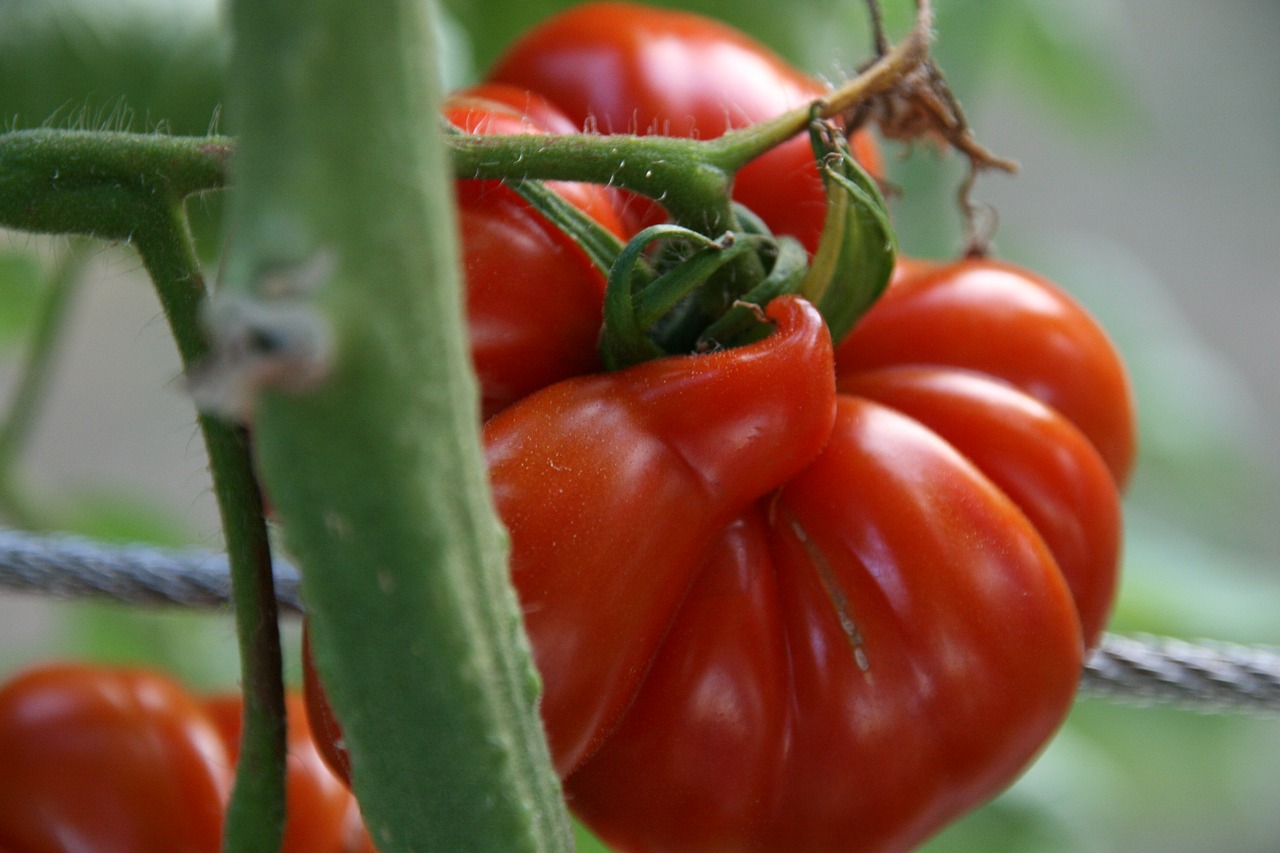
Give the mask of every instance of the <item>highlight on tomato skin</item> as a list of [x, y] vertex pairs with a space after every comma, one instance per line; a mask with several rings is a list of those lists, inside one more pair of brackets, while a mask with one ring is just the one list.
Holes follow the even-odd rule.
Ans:
[[1104, 459], [1118, 488], [1124, 490], [1136, 456], [1135, 410], [1131, 386], [1121, 356], [1099, 323], [1067, 293], [1037, 274], [1007, 262], [977, 258], [928, 265], [895, 278], [889, 289], [836, 348], [837, 371], [841, 376], [870, 368], [906, 364], [946, 366], [974, 371], [1003, 380], [1058, 411], [1084, 433]]
[[167, 677], [137, 669], [108, 670], [88, 665], [67, 663], [33, 668], [13, 676], [0, 689], [0, 846], [18, 853], [61, 853], [67, 849], [116, 853], [212, 853], [219, 849], [224, 811], [232, 783], [231, 763], [219, 734], [194, 697]]
[[[77, 663], [37, 664], [11, 677], [0, 688], [0, 850], [17, 853], [217, 853], [221, 850], [224, 819], [238, 759], [243, 700], [238, 692], [199, 697], [163, 673], [148, 670]], [[308, 726], [300, 695], [287, 695], [288, 755], [286, 770], [286, 810], [282, 853], [371, 853], [373, 849], [352, 793], [325, 766]]]
[[[728, 25], [688, 12], [621, 2], [595, 2], [570, 7], [529, 30], [501, 55], [486, 79], [537, 91], [562, 110], [581, 128], [592, 132], [653, 134], [711, 139], [731, 130], [758, 123], [821, 98], [828, 88], [789, 64], [771, 50]], [[811, 253], [816, 250], [826, 211], [825, 190], [805, 133], [754, 160], [735, 176], [734, 197], [762, 217], [775, 233], [797, 237]], [[855, 158], [875, 176], [883, 173], [876, 142], [864, 131], [857, 131], [850, 142]], [[652, 207], [637, 198], [635, 216], [645, 225], [662, 219]]]

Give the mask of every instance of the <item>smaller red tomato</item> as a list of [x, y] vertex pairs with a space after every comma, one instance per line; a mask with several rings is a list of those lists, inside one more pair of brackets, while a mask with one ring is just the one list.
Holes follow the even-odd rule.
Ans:
[[213, 853], [219, 849], [225, 808], [232, 780], [232, 763], [221, 736], [196, 699], [170, 679], [152, 672], [66, 664], [34, 669], [18, 675], [0, 689], [0, 846], [23, 853]]
[[[239, 693], [200, 700], [166, 676], [154, 672], [77, 664], [58, 664], [29, 669], [0, 687], [0, 853], [219, 853], [224, 817], [238, 759], [242, 709]], [[315, 748], [300, 695], [288, 695], [287, 814], [282, 853], [374, 853], [353, 796], [329, 770]]]

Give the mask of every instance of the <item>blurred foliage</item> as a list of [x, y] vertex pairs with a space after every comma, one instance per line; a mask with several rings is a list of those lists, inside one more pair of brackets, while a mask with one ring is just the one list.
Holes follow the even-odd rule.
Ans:
[[0, 113], [7, 130], [46, 126], [143, 131], [162, 129], [181, 134], [205, 133], [217, 124], [228, 49], [219, 24], [216, 0], [125, 0], [103, 4], [94, 0], [0, 0]]
[[[1058, 234], [1053, 223], [1003, 223], [1002, 253], [1044, 273], [1077, 294], [1109, 328], [1131, 365], [1141, 418], [1141, 459], [1128, 503], [1126, 572], [1116, 629], [1280, 644], [1280, 574], [1261, 557], [1277, 536], [1269, 514], [1252, 510], [1280, 504], [1280, 474], [1257, 462], [1268, 439], [1254, 403], [1231, 370], [1201, 339], [1142, 260], [1099, 234]], [[1011, 790], [928, 844], [928, 851], [1044, 852], [1274, 850], [1280, 847], [1280, 815], [1271, 802], [1280, 763], [1280, 727], [1275, 720], [1205, 715], [1084, 700], [1037, 764]], [[0, 0], [0, 116], [5, 127], [67, 126], [200, 133], [219, 125], [228, 50], [214, 0]], [[939, 61], [972, 117], [992, 98], [1014, 99], [1030, 114], [1085, 144], [1141, 137], [1147, 116], [1125, 76], [1121, 0], [936, 0]], [[197, 615], [96, 605], [62, 607], [68, 628], [52, 653], [156, 663], [198, 684], [226, 684], [235, 680], [232, 628], [222, 614]], [[862, 3], [849, 0], [664, 0], [664, 5], [708, 14], [737, 25], [814, 74], [833, 80], [869, 59], [872, 43]], [[944, 257], [962, 240], [953, 195], [963, 171], [959, 162], [922, 148], [900, 163], [889, 153], [901, 242], [907, 254]], [[567, 0], [446, 0], [444, 74], [449, 87], [475, 79], [507, 42]], [[100, 495], [65, 496], [67, 529], [105, 539], [181, 544], [193, 536], [167, 509], [125, 498], [104, 483]], [[9, 361], [39, 305], [48, 271], [20, 242], [0, 253], [0, 357]], [[218, 257], [217, 198], [193, 204], [207, 258]], [[890, 35], [901, 34], [910, 23], [912, 4], [890, 0], [885, 9]], [[582, 851], [603, 850], [582, 830]]]
[[0, 251], [0, 352], [5, 351], [22, 341], [27, 330], [34, 321], [43, 297], [47, 278], [36, 255], [29, 251], [8, 249]]

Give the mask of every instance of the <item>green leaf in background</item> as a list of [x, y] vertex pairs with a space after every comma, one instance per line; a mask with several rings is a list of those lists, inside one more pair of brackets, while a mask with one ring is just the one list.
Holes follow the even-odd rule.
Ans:
[[22, 342], [29, 327], [37, 315], [46, 289], [47, 276], [35, 252], [19, 249], [0, 249], [0, 350]]
[[1209, 639], [1248, 644], [1280, 644], [1280, 573], [1245, 549], [1216, 544], [1201, 534], [1189, 531], [1182, 525], [1159, 517], [1148, 509], [1130, 507], [1127, 517], [1121, 593], [1111, 628], [1122, 633], [1146, 633], [1177, 636], [1194, 640]]
[[1141, 111], [1137, 100], [1130, 95], [1122, 63], [1124, 38], [1120, 3], [1115, 0], [945, 0], [937, 4], [937, 58], [962, 101], [976, 98], [986, 90], [1008, 82], [1040, 108], [1044, 116], [1081, 137], [1106, 133], [1109, 142], [1115, 132], [1131, 132]]
[[1028, 773], [996, 802], [953, 825], [922, 848], [923, 853], [1116, 853], [1203, 853], [1207, 851], [1272, 851], [1280, 834], [1280, 817], [1274, 807], [1274, 768], [1280, 765], [1280, 746], [1274, 719], [1204, 715], [1176, 709], [1118, 705], [1101, 700], [1085, 700], [1076, 705], [1067, 724]]
[[97, 486], [84, 489], [68, 498], [58, 510], [59, 529], [64, 532], [104, 542], [126, 544], [137, 543], [169, 548], [180, 548], [193, 544], [193, 532], [182, 515], [146, 496], [128, 494], [124, 489]]
[[217, 114], [222, 96], [226, 43], [217, 15], [217, 0], [132, 0], [104, 3], [93, 0], [0, 0], [0, 113], [7, 128], [30, 128], [50, 124], [143, 131], [165, 126], [172, 133], [206, 133]]
[[138, 666], [163, 670], [195, 689], [225, 689], [239, 683], [239, 661], [229, 616], [225, 614], [175, 609], [146, 609], [131, 605], [91, 602], [75, 602], [62, 611], [66, 627], [58, 650], [67, 658], [116, 665]]

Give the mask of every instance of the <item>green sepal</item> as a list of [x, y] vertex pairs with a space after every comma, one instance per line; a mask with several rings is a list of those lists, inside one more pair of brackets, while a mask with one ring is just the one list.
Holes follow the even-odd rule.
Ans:
[[555, 227], [571, 239], [606, 276], [611, 271], [624, 247], [622, 242], [611, 232], [594, 219], [561, 196], [541, 181], [528, 181], [512, 182], [509, 186]]
[[796, 239], [785, 236], [777, 240], [777, 257], [769, 273], [762, 282], [739, 298], [728, 311], [703, 331], [699, 339], [697, 349], [704, 352], [746, 344], [768, 333], [769, 324], [761, 321], [759, 311], [775, 298], [784, 294], [797, 292], [808, 268], [808, 257], [805, 249]]
[[[607, 370], [616, 370], [668, 354], [651, 338], [650, 333], [664, 316], [701, 287], [718, 271], [740, 254], [755, 247], [759, 239], [727, 232], [718, 239], [712, 239], [680, 225], [665, 223], [644, 228], [625, 246], [609, 274], [604, 303], [604, 320], [599, 347], [602, 361]], [[690, 244], [694, 249], [687, 257], [655, 277], [640, 268], [646, 249], [655, 242], [674, 240]]]
[[897, 249], [897, 243], [885, 202], [874, 179], [860, 166], [850, 153], [845, 135], [825, 121], [815, 120], [810, 125], [811, 139], [826, 188], [827, 208], [823, 231], [809, 270], [799, 292], [817, 307], [827, 321], [833, 340], [840, 341], [885, 289], [892, 273]]

